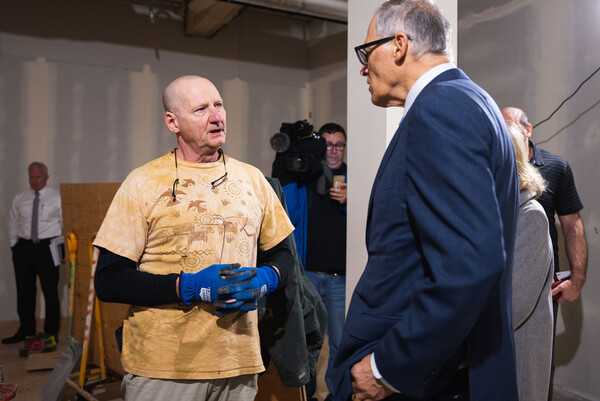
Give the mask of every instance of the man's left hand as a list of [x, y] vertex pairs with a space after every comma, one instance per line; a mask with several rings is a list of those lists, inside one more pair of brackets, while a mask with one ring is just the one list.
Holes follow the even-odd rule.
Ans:
[[375, 401], [380, 400], [394, 393], [393, 391], [389, 389], [373, 376], [371, 365], [372, 354], [369, 354], [351, 368], [352, 385], [353, 391], [352, 400], [369, 401]]
[[345, 204], [347, 200], [347, 185], [346, 183], [342, 183], [339, 188], [332, 187], [330, 190], [330, 195], [331, 199], [335, 200], [342, 204]]
[[224, 303], [220, 303], [217, 307], [217, 314], [221, 315], [233, 313], [241, 311], [249, 311], [257, 309], [259, 299], [277, 289], [279, 282], [279, 278], [275, 269], [269, 266], [263, 266], [259, 267], [242, 267], [238, 271], [247, 273], [253, 278], [223, 286], [221, 293], [230, 296], [230, 301]]

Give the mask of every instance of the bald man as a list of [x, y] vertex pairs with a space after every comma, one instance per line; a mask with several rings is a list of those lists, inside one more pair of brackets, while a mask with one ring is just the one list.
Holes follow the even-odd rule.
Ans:
[[223, 101], [216, 87], [207, 79], [196, 76], [183, 76], [170, 83], [163, 93], [166, 126], [176, 135], [178, 146], [163, 156], [131, 172], [115, 196], [94, 243], [101, 251], [95, 281], [98, 297], [104, 301], [132, 304], [123, 326], [122, 364], [126, 372], [122, 386], [125, 400], [252, 400], [257, 392], [257, 374], [264, 370], [260, 350], [256, 311], [258, 299], [284, 286], [293, 262], [291, 251], [282, 241], [292, 232], [293, 227], [272, 188], [258, 169], [224, 155], [222, 148], [226, 138], [226, 114]]
[[[566, 160], [537, 146], [531, 141], [532, 127], [524, 111], [515, 107], [507, 107], [502, 109], [502, 115], [507, 123], [512, 122], [518, 127], [529, 150], [529, 160], [531, 164], [537, 167], [547, 183], [546, 190], [537, 200], [543, 207], [547, 215], [554, 256], [554, 272], [560, 272], [558, 252], [558, 233], [555, 223], [555, 214], [557, 214], [560, 222], [571, 272], [571, 278], [562, 282], [552, 289], [552, 294], [554, 301], [554, 335], [556, 330], [558, 303], [569, 302], [578, 299], [586, 279], [587, 267], [587, 246], [583, 224], [579, 212], [583, 207], [578, 195], [570, 166]], [[552, 400], [553, 392], [554, 362], [552, 364], [548, 397], [548, 401]], [[554, 357], [554, 341], [552, 351]]]
[[501, 110], [504, 118], [507, 122], [512, 122], [518, 127], [529, 150], [529, 161], [538, 168], [548, 185], [547, 189], [538, 200], [543, 207], [547, 215], [554, 252], [554, 261], [555, 271], [559, 271], [558, 244], [558, 234], [555, 222], [555, 213], [557, 214], [565, 241], [566, 252], [572, 274], [571, 279], [564, 282], [553, 289], [552, 294], [557, 297], [559, 303], [578, 299], [586, 279], [587, 261], [587, 245], [582, 221], [579, 212], [583, 207], [578, 195], [571, 169], [567, 161], [562, 158], [536, 146], [531, 140], [532, 128], [524, 111], [514, 107], [507, 107]]

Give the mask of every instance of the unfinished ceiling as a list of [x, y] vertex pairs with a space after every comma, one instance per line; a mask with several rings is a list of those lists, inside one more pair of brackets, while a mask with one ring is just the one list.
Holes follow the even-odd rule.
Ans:
[[253, 7], [297, 16], [315, 18], [347, 24], [347, 0], [146, 0], [129, 1], [125, 0], [99, 0], [106, 2], [120, 4], [129, 4], [139, 13], [147, 14], [153, 23], [156, 18], [165, 17], [185, 20], [185, 35], [210, 38], [234, 19], [247, 7]]

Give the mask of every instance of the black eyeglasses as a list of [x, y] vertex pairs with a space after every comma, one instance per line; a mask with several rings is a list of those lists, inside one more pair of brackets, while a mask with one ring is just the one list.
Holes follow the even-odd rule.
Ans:
[[[374, 47], [368, 51], [366, 49], [373, 46], [377, 46], [386, 43], [390, 41], [396, 37], [395, 35], [369, 42], [355, 47], [355, 51], [360, 63], [364, 66], [367, 66], [370, 53], [377, 47]], [[408, 35], [406, 35], [409, 41], [413, 39]]]
[[177, 148], [174, 148], [173, 150], [175, 163], [176, 173], [176, 178], [174, 181], [172, 190], [172, 194], [173, 202], [176, 202], [176, 188], [179, 181], [178, 176], [177, 156], [176, 154]]
[[226, 167], [226, 163], [224, 155], [222, 149], [219, 149], [218, 152], [223, 161], [223, 162], [225, 173], [221, 176], [215, 180], [211, 182], [212, 189], [215, 190], [217, 186], [218, 186], [227, 180], [227, 175], [228, 175]]
[[[227, 175], [228, 175], [226, 167], [226, 163], [223, 150], [218, 148], [219, 157], [222, 157], [225, 173], [215, 180], [210, 183], [213, 190], [218, 186], [227, 180]], [[173, 202], [176, 202], [176, 189], [179, 182], [178, 174], [177, 157], [176, 152], [178, 148], [174, 148], [173, 150], [175, 162], [176, 174], [176, 178], [173, 183], [172, 194]]]
[[339, 143], [335, 144], [328, 142], [326, 144], [326, 150], [330, 151], [334, 148], [338, 151], [344, 150], [344, 149], [346, 145], [345, 143]]

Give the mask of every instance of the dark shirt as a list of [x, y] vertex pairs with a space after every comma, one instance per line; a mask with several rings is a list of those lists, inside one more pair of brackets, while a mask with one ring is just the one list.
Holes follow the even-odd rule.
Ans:
[[567, 161], [562, 158], [543, 149], [538, 147], [530, 141], [534, 151], [532, 159], [530, 161], [532, 165], [536, 166], [547, 183], [547, 188], [538, 200], [545, 210], [549, 223], [549, 229], [554, 251], [555, 271], [559, 271], [558, 244], [558, 232], [555, 223], [555, 213], [560, 216], [567, 215], [579, 212], [583, 207], [577, 192], [572, 171]]
[[[333, 274], [346, 274], [346, 206], [330, 198], [329, 191], [321, 195], [317, 189], [317, 182], [307, 188], [309, 192], [307, 196], [309, 200], [306, 266], [306, 271], [315, 271]], [[333, 175], [345, 175], [347, 170], [345, 162], [339, 169], [332, 170]], [[326, 188], [331, 188], [332, 184], [326, 177]]]

